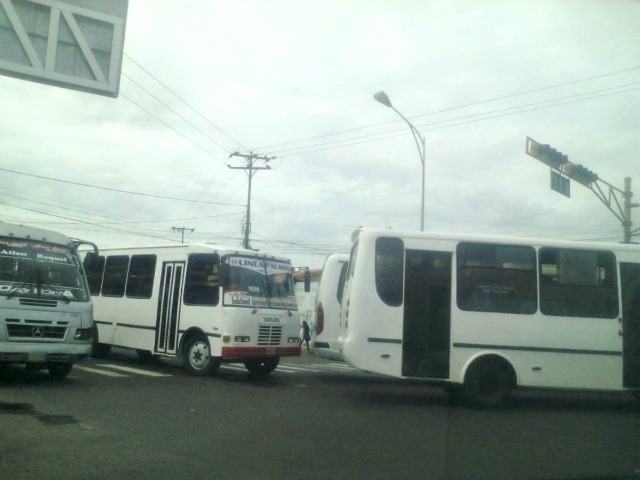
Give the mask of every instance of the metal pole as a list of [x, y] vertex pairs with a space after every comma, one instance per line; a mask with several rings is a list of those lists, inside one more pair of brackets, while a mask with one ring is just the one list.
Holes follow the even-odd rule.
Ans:
[[422, 149], [421, 153], [422, 173], [422, 190], [421, 213], [421, 230], [423, 233], [424, 229], [425, 205], [425, 141], [426, 141], [425, 137], [422, 137]]
[[624, 180], [624, 190], [623, 195], [624, 201], [623, 205], [624, 211], [623, 234], [623, 243], [631, 243], [631, 229], [632, 225], [631, 218], [631, 210], [632, 206], [631, 200], [632, 196], [631, 187], [631, 178], [627, 176]]
[[249, 169], [248, 178], [249, 176], [248, 185], [248, 190], [247, 211], [245, 227], [244, 236], [243, 247], [246, 249], [250, 249], [249, 238], [250, 227], [251, 201], [251, 191], [253, 171], [253, 166], [254, 158], [252, 154], [248, 160], [249, 165]]

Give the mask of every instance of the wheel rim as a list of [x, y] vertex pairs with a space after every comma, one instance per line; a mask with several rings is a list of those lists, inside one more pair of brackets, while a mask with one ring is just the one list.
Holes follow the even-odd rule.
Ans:
[[209, 364], [211, 358], [209, 348], [205, 342], [201, 340], [197, 340], [190, 346], [189, 351], [189, 363], [192, 369], [199, 371], [205, 370]]

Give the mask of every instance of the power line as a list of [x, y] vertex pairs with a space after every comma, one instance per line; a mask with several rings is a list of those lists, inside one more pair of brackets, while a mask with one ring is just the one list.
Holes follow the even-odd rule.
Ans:
[[124, 53], [124, 57], [125, 57], [137, 66], [144, 72], [152, 78], [163, 87], [208, 123], [217, 130], [243, 149], [247, 150], [244, 146], [212, 122], [187, 102], [161, 81], [136, 61], [128, 55], [129, 54]]
[[244, 205], [204, 201], [174, 197], [165, 196], [117, 189], [82, 183], [49, 177], [21, 172], [0, 167], [0, 171], [2, 171], [46, 180], [75, 185], [84, 187], [97, 189], [120, 193], [155, 198], [179, 201], [202, 203], [214, 205], [244, 207]]
[[[439, 110], [406, 117], [412, 119], [423, 116], [433, 115], [470, 107], [524, 95], [584, 82], [630, 72], [636, 70], [640, 70], [640, 66], [635, 67], [599, 75], [539, 88], [478, 101], [470, 103], [447, 108]], [[344, 130], [303, 139], [265, 146], [255, 150], [269, 150], [278, 147], [285, 146], [297, 143], [301, 143], [331, 136], [341, 135], [355, 131], [387, 125], [402, 122], [402, 120], [395, 120], [386, 122]]]
[[[425, 126], [434, 125], [461, 120], [503, 111], [526, 107], [526, 105], [471, 115], [456, 118], [422, 125], [422, 132], [435, 130], [498, 118], [508, 116], [520, 114], [543, 109], [561, 106], [613, 95], [639, 90], [640, 87], [620, 91], [608, 93], [556, 104], [543, 106], [497, 115], [438, 126], [431, 128], [424, 129]], [[301, 150], [307, 148], [311, 149], [279, 156], [279, 158], [286, 158], [299, 155], [313, 153], [341, 148], [367, 143], [395, 138], [409, 135], [409, 133], [395, 133], [404, 131], [404, 129], [397, 130], [362, 136], [349, 139], [332, 141], [324, 144], [312, 145], [290, 149], [285, 151]], [[314, 148], [320, 146], [329, 145], [341, 142], [351, 142], [324, 148]], [[535, 103], [529, 105], [535, 105], [541, 103], [547, 103], [551, 101], [560, 100], [565, 97]], [[590, 92], [578, 95], [585, 95], [592, 92]], [[353, 142], [358, 139], [367, 139]], [[382, 138], [381, 135], [387, 135]]]
[[120, 93], [120, 97], [124, 98], [164, 125], [169, 128], [182, 137], [201, 150], [216, 160], [224, 164], [224, 161], [214, 155], [206, 149], [195, 142], [182, 133], [178, 130], [161, 119], [131, 99], [121, 92]]

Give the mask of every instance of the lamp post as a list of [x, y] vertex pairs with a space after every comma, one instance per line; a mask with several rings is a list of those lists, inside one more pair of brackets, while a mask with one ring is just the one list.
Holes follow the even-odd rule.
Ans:
[[421, 208], [421, 216], [420, 227], [421, 231], [424, 231], [424, 216], [425, 194], [425, 137], [422, 137], [414, 125], [393, 106], [387, 94], [383, 91], [380, 91], [374, 94], [374, 99], [380, 103], [392, 109], [409, 125], [418, 149], [422, 167], [422, 185]]

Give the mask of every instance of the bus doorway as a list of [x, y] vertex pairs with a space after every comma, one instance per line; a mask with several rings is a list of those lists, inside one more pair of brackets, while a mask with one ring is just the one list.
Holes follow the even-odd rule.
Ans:
[[620, 268], [623, 311], [622, 327], [623, 339], [623, 386], [627, 388], [640, 389], [640, 264], [628, 263], [621, 263]]
[[405, 275], [402, 376], [442, 379], [449, 379], [450, 336], [451, 270], [451, 253], [446, 252], [407, 250], [405, 260]]

